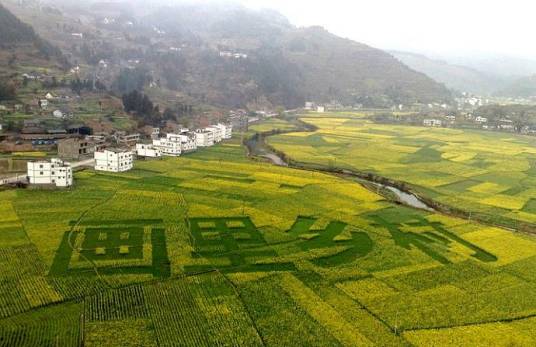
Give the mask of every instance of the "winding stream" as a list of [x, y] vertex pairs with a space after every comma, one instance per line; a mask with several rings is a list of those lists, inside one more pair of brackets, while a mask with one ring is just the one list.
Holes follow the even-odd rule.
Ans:
[[[362, 179], [381, 189], [386, 189], [396, 197], [395, 200], [404, 205], [414, 208], [429, 211], [437, 211], [432, 207], [418, 197], [417, 195], [404, 191], [393, 185], [379, 183], [371, 179], [360, 177]], [[266, 158], [275, 165], [280, 166], [288, 167], [289, 165], [283, 158], [273, 151], [266, 144], [263, 136], [254, 136], [249, 139], [245, 143], [251, 155]], [[343, 173], [349, 176], [353, 174], [350, 170], [343, 170]]]

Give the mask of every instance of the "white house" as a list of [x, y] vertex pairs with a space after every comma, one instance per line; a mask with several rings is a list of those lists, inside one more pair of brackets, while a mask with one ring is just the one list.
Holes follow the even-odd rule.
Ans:
[[325, 107], [323, 106], [317, 106], [317, 112], [320, 113], [324, 113], [325, 111]]
[[514, 128], [515, 128], [512, 120], [508, 119], [500, 119], [499, 122], [499, 129], [508, 130], [514, 130]]
[[313, 110], [314, 108], [314, 102], [305, 102], [305, 109], [308, 110]]
[[475, 118], [475, 122], [480, 123], [487, 123], [488, 119], [484, 117], [478, 116]]
[[423, 122], [424, 126], [435, 127], [441, 127], [442, 125], [442, 121], [437, 119], [424, 119]]
[[160, 149], [151, 144], [136, 144], [136, 152], [138, 156], [142, 157], [146, 157], [157, 158], [162, 156], [162, 153]]
[[188, 129], [183, 129], [180, 134], [179, 136], [181, 143], [181, 147], [183, 152], [192, 152], [196, 150], [197, 150], [197, 146], [195, 133], [190, 132]]
[[131, 151], [122, 149], [106, 149], [103, 151], [97, 151], [94, 153], [95, 163], [95, 170], [99, 171], [116, 172], [122, 172], [127, 171], [133, 168], [133, 154]]
[[47, 99], [41, 99], [39, 102], [40, 107], [44, 110], [46, 110], [48, 106], [48, 104], [49, 104]]
[[71, 165], [59, 159], [51, 159], [51, 161], [35, 161], [27, 163], [27, 175], [30, 184], [54, 185], [58, 187], [70, 187], [73, 183], [73, 177]]
[[218, 143], [222, 141], [223, 136], [222, 135], [222, 129], [216, 126], [211, 126], [204, 129], [213, 133], [214, 143]]
[[197, 129], [195, 133], [195, 138], [197, 147], [206, 147], [213, 146], [214, 144], [214, 133], [211, 131], [204, 129]]
[[231, 139], [232, 137], [232, 126], [233, 125], [229, 124], [218, 123], [218, 124], [214, 126], [217, 127], [221, 130], [222, 139]]
[[153, 127], [151, 130], [151, 138], [154, 140], [159, 138], [160, 134], [160, 128], [156, 127]]
[[153, 146], [161, 151], [162, 155], [171, 156], [180, 156], [182, 152], [182, 146], [181, 142], [180, 135], [174, 134], [167, 134], [166, 138], [161, 138], [153, 141]]
[[53, 112], [53, 116], [56, 118], [63, 118], [64, 116], [62, 112], [63, 111], [57, 110], [56, 110]]

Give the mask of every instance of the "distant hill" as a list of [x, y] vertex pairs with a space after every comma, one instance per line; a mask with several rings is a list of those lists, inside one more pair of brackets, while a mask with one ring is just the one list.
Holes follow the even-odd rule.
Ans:
[[[118, 95], [140, 86], [160, 104], [172, 104], [179, 99], [187, 103], [230, 108], [244, 108], [255, 109], [282, 106], [290, 108], [302, 106], [308, 100], [323, 102], [338, 101], [347, 105], [359, 104], [382, 107], [403, 104], [439, 102], [452, 102], [452, 95], [448, 89], [422, 73], [412, 70], [386, 52], [336, 36], [319, 27], [297, 28], [279, 13], [269, 10], [252, 10], [240, 5], [231, 4], [194, 2], [162, 6], [167, 0], [91, 1], [71, 2], [64, 0], [44, 2], [59, 11], [60, 15], [43, 13], [37, 6], [10, 5], [10, 9], [23, 19], [35, 25], [36, 31], [62, 49], [73, 64], [82, 65], [84, 79], [98, 75], [100, 81]], [[106, 60], [106, 69], [98, 65], [101, 60]], [[83, 38], [71, 35], [83, 32]], [[30, 41], [33, 36], [29, 30], [27, 37]]]
[[[149, 23], [185, 42], [204, 48], [204, 53], [191, 60], [183, 53], [182, 67], [172, 67], [168, 60], [168, 70], [173, 70], [180, 87], [186, 87], [194, 75], [195, 85], [191, 86], [195, 93], [202, 93], [201, 85], [209, 99], [211, 94], [224, 103], [241, 103], [248, 100], [266, 98], [274, 104], [280, 104], [290, 107], [301, 106], [306, 99], [322, 102], [337, 100], [345, 104], [361, 103], [372, 106], [388, 106], [398, 103], [431, 102], [436, 101], [447, 102], [451, 100], [451, 95], [447, 88], [424, 75], [409, 68], [383, 51], [336, 36], [319, 27], [296, 28], [283, 16], [273, 11], [253, 11], [237, 5], [180, 5], [173, 7], [168, 7], [143, 19], [144, 23]], [[210, 49], [248, 54], [248, 58], [241, 61], [225, 61], [214, 56]]]
[[61, 57], [61, 51], [39, 37], [34, 31], [32, 27], [22, 22], [0, 3], [0, 47], [5, 51], [12, 51], [16, 53], [15, 49], [25, 49], [36, 50], [41, 57], [48, 59], [52, 57], [58, 58]]
[[460, 92], [468, 92], [481, 95], [492, 94], [504, 86], [506, 82], [506, 78], [490, 73], [486, 73], [470, 67], [448, 63], [449, 62], [429, 58], [424, 55], [407, 52], [395, 51], [389, 52], [399, 60], [413, 69], [422, 72], [437, 81], [446, 85], [447, 87]]
[[495, 93], [499, 96], [516, 97], [522, 97], [526, 98], [531, 97], [536, 97], [536, 74], [531, 76], [525, 77], [518, 79], [513, 82], [509, 84], [504, 88]]
[[475, 70], [480, 71], [486, 74], [507, 78], [508, 79], [525, 77], [536, 74], [536, 60], [502, 55], [497, 55], [469, 56], [457, 57], [444, 57], [443, 59], [452, 64], [466, 66]]

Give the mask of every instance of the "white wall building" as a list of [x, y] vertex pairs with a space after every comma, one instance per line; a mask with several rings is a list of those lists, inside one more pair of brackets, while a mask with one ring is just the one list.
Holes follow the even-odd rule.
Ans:
[[151, 144], [136, 144], [136, 154], [141, 157], [143, 157], [158, 158], [162, 156], [162, 153], [160, 149], [155, 146]]
[[180, 138], [180, 135], [174, 134], [167, 134], [166, 138], [161, 138], [153, 141], [153, 146], [161, 151], [162, 155], [171, 156], [180, 156], [182, 152], [182, 146]]
[[233, 125], [229, 124], [218, 123], [218, 124], [214, 126], [217, 127], [220, 129], [222, 137], [222, 139], [231, 139], [232, 137], [232, 126]]
[[325, 107], [323, 106], [317, 106], [317, 112], [320, 113], [324, 113], [325, 111]]
[[478, 116], [475, 118], [475, 122], [482, 123], [487, 123], [488, 119], [485, 117]]
[[196, 142], [197, 147], [206, 147], [213, 146], [214, 144], [214, 133], [211, 131], [204, 129], [200, 129], [195, 132], [195, 136]]
[[442, 121], [437, 119], [425, 119], [423, 120], [423, 124], [424, 126], [435, 127], [441, 127], [442, 125]]
[[183, 129], [180, 135], [179, 136], [181, 144], [182, 151], [185, 152], [191, 152], [197, 150], [197, 146], [195, 133], [190, 132], [188, 129]]
[[95, 163], [95, 170], [99, 171], [116, 172], [122, 172], [127, 171], [133, 168], [133, 154], [130, 150], [114, 149], [106, 149], [103, 151], [97, 151], [94, 153]]
[[213, 133], [214, 143], [218, 143], [222, 141], [223, 136], [222, 135], [222, 129], [216, 126], [211, 126], [204, 129]]
[[27, 163], [27, 175], [30, 184], [54, 185], [58, 187], [68, 187], [73, 185], [73, 177], [71, 165], [59, 159], [51, 159], [51, 161], [36, 161]]
[[39, 102], [39, 104], [41, 108], [41, 109], [45, 110], [49, 107], [48, 106], [49, 103], [47, 99], [41, 99]]

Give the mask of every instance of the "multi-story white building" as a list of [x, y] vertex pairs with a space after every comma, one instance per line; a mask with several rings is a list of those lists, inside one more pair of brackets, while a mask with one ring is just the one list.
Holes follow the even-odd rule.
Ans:
[[231, 124], [227, 124], [219, 123], [214, 127], [218, 127], [220, 129], [222, 137], [222, 139], [231, 139], [232, 137], [232, 126]]
[[160, 149], [155, 146], [151, 144], [144, 144], [138, 143], [140, 144], [136, 144], [136, 152], [137, 156], [142, 157], [144, 157], [157, 158], [162, 156], [162, 153]]
[[195, 138], [197, 147], [209, 147], [214, 145], [214, 133], [211, 131], [204, 129], [197, 129], [195, 133]]
[[161, 138], [153, 141], [153, 146], [161, 151], [162, 155], [171, 156], [180, 156], [182, 152], [182, 146], [180, 138], [180, 135], [174, 134], [167, 134], [166, 138]]
[[204, 129], [213, 133], [213, 135], [214, 143], [218, 143], [222, 141], [222, 129], [217, 126], [211, 126]]
[[102, 151], [97, 151], [94, 153], [95, 163], [95, 170], [99, 171], [116, 172], [123, 172], [132, 169], [133, 165], [133, 152], [128, 150], [120, 149], [106, 149]]
[[58, 187], [67, 187], [72, 186], [73, 180], [72, 167], [68, 164], [59, 159], [51, 159], [51, 161], [35, 161], [27, 163], [27, 175], [30, 184], [54, 185]]
[[197, 146], [195, 133], [191, 132], [187, 129], [183, 129], [181, 132], [180, 136], [181, 146], [183, 152], [192, 152], [196, 150], [197, 150]]

